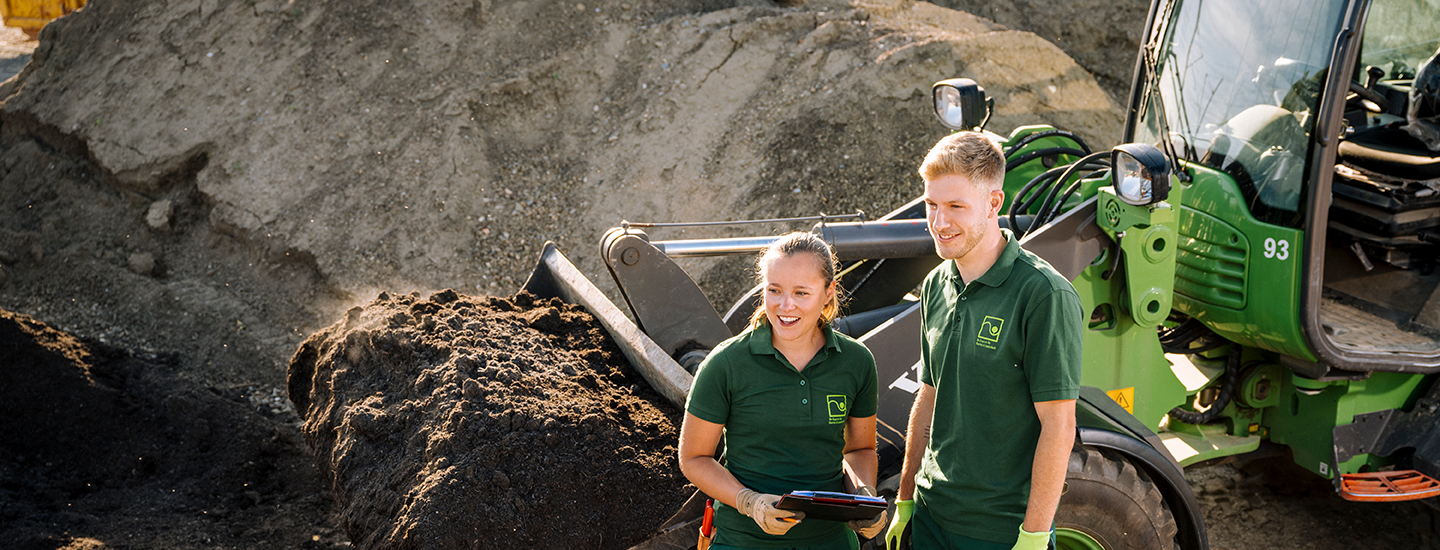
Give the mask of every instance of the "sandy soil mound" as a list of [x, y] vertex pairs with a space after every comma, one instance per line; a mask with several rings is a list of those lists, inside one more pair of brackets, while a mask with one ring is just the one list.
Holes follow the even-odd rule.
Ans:
[[[605, 290], [611, 287], [594, 246], [604, 231], [622, 221], [682, 221], [889, 211], [919, 194], [915, 165], [944, 130], [932, 116], [928, 86], [941, 78], [972, 76], [996, 99], [991, 128], [1002, 133], [1022, 124], [1048, 123], [1077, 131], [1097, 148], [1118, 138], [1122, 114], [1090, 74], [1051, 42], [970, 15], [911, 0], [815, 0], [793, 9], [758, 0], [631, 0], [623, 2], [484, 0], [368, 0], [293, 2], [278, 0], [97, 0], [46, 28], [29, 64], [0, 94], [0, 270], [0, 305], [45, 318], [75, 331], [135, 348], [186, 353], [187, 374], [208, 382], [281, 384], [285, 360], [303, 337], [375, 291], [452, 289], [503, 296], [519, 288], [546, 239], [552, 239]], [[747, 261], [695, 259], [684, 265], [724, 307], [745, 288]], [[686, 238], [729, 233], [722, 230], [673, 230], [656, 238]]]
[[381, 294], [374, 302], [350, 310], [345, 319], [307, 339], [290, 364], [290, 396], [305, 419], [305, 433], [341, 507], [341, 523], [360, 548], [468, 548], [515, 549], [626, 548], [659, 526], [691, 495], [675, 462], [679, 411], [648, 388], [593, 318], [578, 307], [522, 293], [511, 299], [469, 297], [447, 290], [430, 296]]
[[1127, 105], [1149, 3], [1139, 0], [932, 0], [935, 4], [986, 18], [1012, 29], [1032, 32], [1054, 43], [1092, 74], [1118, 105]]
[[261, 414], [240, 387], [224, 391], [205, 388], [172, 376], [177, 366], [170, 357], [140, 357], [100, 343], [82, 340], [26, 316], [0, 310], [0, 431], [0, 542], [0, 546], [22, 550], [68, 548], [331, 548], [345, 541], [328, 520], [329, 505], [295, 425], [285, 422], [287, 414]]

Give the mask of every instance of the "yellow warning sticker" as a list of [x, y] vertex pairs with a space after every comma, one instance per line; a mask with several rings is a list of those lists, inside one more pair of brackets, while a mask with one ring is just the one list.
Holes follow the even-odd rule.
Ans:
[[1108, 396], [1124, 408], [1129, 413], [1134, 414], [1133, 406], [1134, 394], [1134, 387], [1127, 387], [1106, 392]]

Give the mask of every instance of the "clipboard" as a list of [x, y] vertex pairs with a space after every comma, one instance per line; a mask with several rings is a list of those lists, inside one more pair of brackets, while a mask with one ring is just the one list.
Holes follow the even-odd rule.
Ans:
[[775, 508], [805, 512], [805, 518], [838, 521], [848, 521], [858, 519], [873, 519], [888, 508], [888, 503], [884, 498], [835, 492], [817, 491], [795, 491], [782, 496]]

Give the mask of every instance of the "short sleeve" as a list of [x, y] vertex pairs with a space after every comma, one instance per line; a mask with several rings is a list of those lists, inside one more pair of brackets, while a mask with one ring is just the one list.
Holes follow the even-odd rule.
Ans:
[[728, 378], [729, 370], [726, 352], [733, 348], [727, 347], [710, 354], [701, 364], [697, 370], [687, 399], [686, 412], [708, 422], [723, 425], [727, 423], [731, 407]]
[[861, 369], [859, 390], [857, 391], [854, 404], [851, 408], [849, 417], [863, 418], [873, 416], [878, 413], [878, 376], [873, 355], [864, 345], [857, 342], [857, 352], [864, 355], [863, 369]]
[[1048, 294], [1037, 298], [1026, 315], [1025, 352], [1024, 369], [1032, 401], [1037, 402], [1076, 399], [1078, 395], [1082, 358], [1083, 310], [1077, 294], [1071, 288], [1052, 289]]
[[934, 379], [930, 372], [932, 367], [929, 343], [925, 333], [925, 327], [929, 318], [928, 307], [929, 309], [931, 279], [927, 278], [922, 284], [919, 314], [922, 320], [922, 329], [919, 333], [921, 358], [918, 376], [921, 383], [927, 385], [934, 386]]

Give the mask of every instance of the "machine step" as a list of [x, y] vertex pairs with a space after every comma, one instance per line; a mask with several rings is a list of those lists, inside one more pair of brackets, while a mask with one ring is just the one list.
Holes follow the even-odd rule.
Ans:
[[1340, 495], [1346, 500], [1366, 502], [1393, 502], [1422, 499], [1440, 495], [1440, 482], [1415, 470], [1399, 470], [1394, 471], [1342, 474]]

